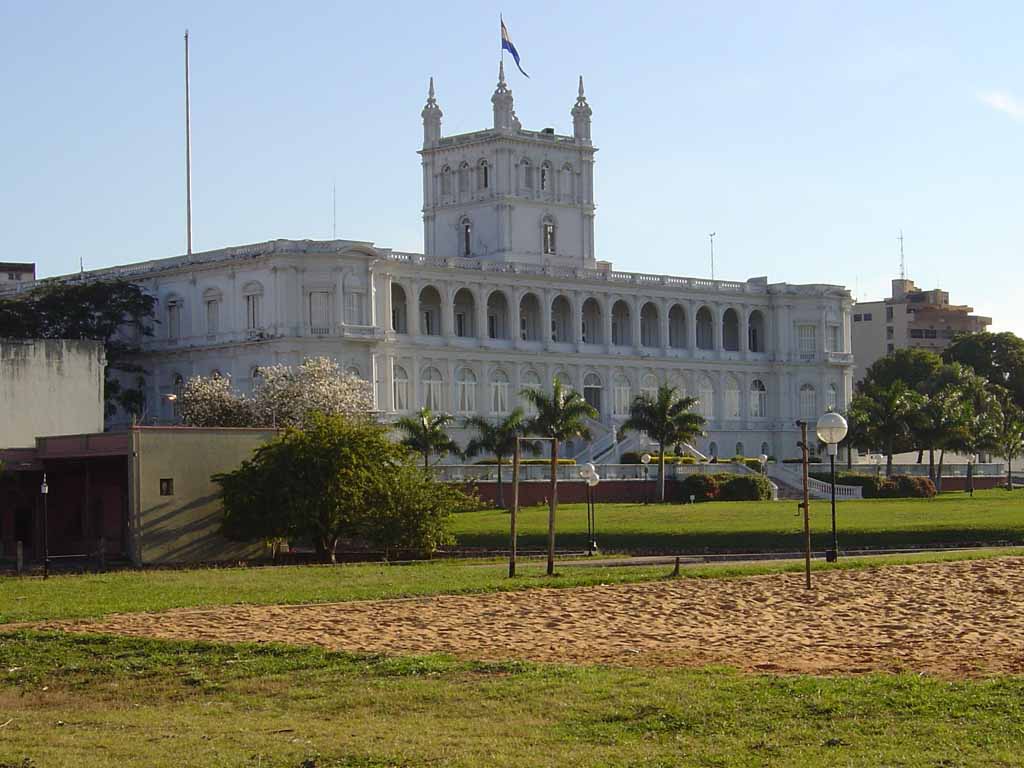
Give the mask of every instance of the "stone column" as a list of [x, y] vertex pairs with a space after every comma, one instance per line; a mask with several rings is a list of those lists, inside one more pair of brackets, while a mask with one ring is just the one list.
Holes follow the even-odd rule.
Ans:
[[749, 350], [749, 325], [750, 309], [746, 306], [741, 306], [738, 311], [739, 333], [739, 350], [743, 359], [747, 359], [747, 354]]
[[670, 304], [668, 300], [664, 299], [660, 299], [658, 303], [659, 318], [659, 344], [662, 356], [668, 356], [670, 345], [669, 326], [669, 314]]
[[573, 291], [571, 295], [572, 333], [571, 331], [570, 339], [578, 350], [583, 342], [582, 335], [582, 299], [579, 291]]
[[603, 338], [606, 350], [610, 352], [613, 346], [612, 339], [612, 308], [614, 304], [614, 297], [606, 295], [602, 297], [603, 301], [602, 310]]
[[475, 332], [476, 338], [482, 342], [489, 338], [488, 329], [487, 291], [481, 286], [477, 286], [471, 290], [474, 296], [475, 310]]
[[538, 296], [541, 303], [541, 331], [540, 336], [542, 343], [546, 346], [551, 343], [552, 333], [552, 302], [553, 298], [551, 289], [543, 289]]
[[440, 310], [441, 335], [450, 338], [455, 336], [455, 327], [454, 296], [459, 287], [444, 283], [438, 290], [442, 303]]
[[641, 310], [645, 300], [634, 296], [631, 303], [631, 347], [638, 349], [642, 346], [641, 333]]
[[409, 335], [414, 337], [420, 335], [420, 310], [419, 306], [420, 282], [412, 282], [410, 285], [410, 290], [406, 297], [407, 315], [407, 330]]
[[697, 322], [696, 313], [699, 308], [693, 301], [685, 301], [685, 308], [686, 316], [685, 329], [687, 335], [686, 346], [689, 351], [692, 357], [697, 349], [697, 338], [696, 334]]

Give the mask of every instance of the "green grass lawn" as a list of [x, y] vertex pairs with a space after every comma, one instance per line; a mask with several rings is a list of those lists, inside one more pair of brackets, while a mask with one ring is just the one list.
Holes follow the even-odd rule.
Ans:
[[610, 668], [456, 662], [442, 657], [364, 657], [299, 648], [213, 645], [110, 638], [19, 633], [0, 637], [0, 766], [147, 766], [358, 767], [409, 766], [855, 766], [1018, 766], [1024, 741], [1024, 678], [950, 682], [913, 675], [885, 675], [838, 678], [748, 676], [725, 670], [634, 670]]
[[[715, 502], [692, 505], [597, 504], [597, 540], [603, 552], [658, 553], [797, 551], [802, 548], [802, 519], [795, 500], [772, 502]], [[977, 492], [973, 498], [963, 493], [943, 494], [933, 499], [863, 500], [838, 502], [837, 517], [841, 548], [894, 548], [957, 544], [1024, 544], [1024, 490], [1010, 492], [994, 489]], [[508, 548], [508, 513], [496, 509], [456, 515], [453, 528], [460, 546], [474, 548]], [[586, 546], [586, 514], [584, 504], [560, 505], [557, 523], [557, 548], [583, 551]], [[542, 549], [546, 546], [547, 508], [537, 506], [522, 509], [518, 520], [520, 548]], [[813, 545], [822, 549], [830, 547], [831, 515], [829, 501], [811, 500]]]

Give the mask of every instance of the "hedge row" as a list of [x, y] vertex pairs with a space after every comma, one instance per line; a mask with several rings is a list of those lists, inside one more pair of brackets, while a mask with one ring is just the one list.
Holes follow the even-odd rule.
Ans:
[[688, 476], [681, 484], [684, 500], [688, 501], [690, 496], [694, 496], [694, 501], [747, 501], [770, 500], [772, 496], [771, 486], [767, 478], [759, 475], [743, 475], [728, 473], [717, 473], [712, 475], [704, 474]]
[[[847, 472], [836, 472], [836, 484], [862, 487], [863, 498], [933, 498], [937, 493], [934, 483], [929, 478], [904, 475], [895, 475], [891, 477], [869, 475]], [[831, 474], [816, 472], [808, 474], [816, 479], [826, 482], [831, 482]]]
[[[520, 461], [520, 465], [545, 465], [550, 466], [550, 459], [540, 458], [525, 458]], [[492, 458], [475, 461], [475, 465], [497, 465], [497, 460]], [[558, 458], [558, 465], [576, 465], [576, 459]], [[512, 459], [505, 459], [501, 462], [503, 466], [511, 466]]]

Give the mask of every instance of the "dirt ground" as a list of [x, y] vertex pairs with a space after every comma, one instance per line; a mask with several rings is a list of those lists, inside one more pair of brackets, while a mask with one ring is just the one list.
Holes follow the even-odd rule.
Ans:
[[803, 589], [803, 574], [784, 574], [722, 580], [684, 579], [650, 583], [566, 589], [542, 589], [510, 593], [296, 606], [238, 606], [110, 616], [98, 621], [48, 624], [51, 628], [160, 638], [312, 644], [345, 651], [415, 654], [442, 652], [466, 659], [653, 666], [703, 666], [717, 663], [753, 672], [860, 673], [878, 670], [927, 672], [950, 678], [1024, 672], [1024, 557], [901, 566], [815, 573], [813, 591]]

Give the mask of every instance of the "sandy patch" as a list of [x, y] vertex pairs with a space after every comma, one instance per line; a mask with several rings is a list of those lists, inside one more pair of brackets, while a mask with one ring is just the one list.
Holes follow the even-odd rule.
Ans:
[[1024, 672], [1024, 557], [900, 566], [814, 574], [814, 590], [803, 590], [803, 574], [783, 574], [724, 580], [686, 579], [652, 583], [564, 589], [540, 589], [511, 593], [295, 606], [237, 606], [209, 609], [179, 609], [161, 613], [115, 615], [94, 622], [48, 623], [47, 628], [161, 638], [310, 644], [347, 651], [407, 654], [442, 652], [466, 659], [616, 664], [634, 666], [698, 666], [724, 664], [751, 671], [830, 673], [858, 673], [879, 670], [909, 670], [951, 677]]

